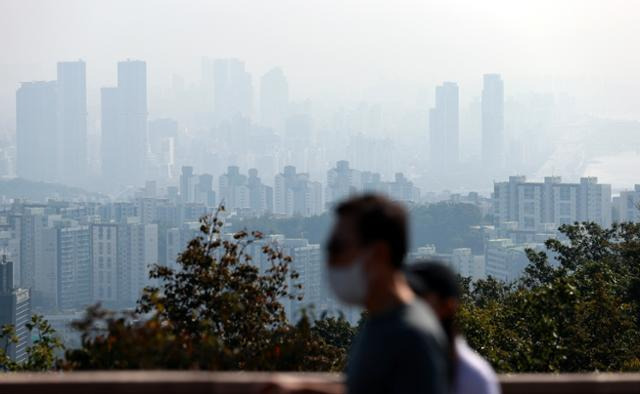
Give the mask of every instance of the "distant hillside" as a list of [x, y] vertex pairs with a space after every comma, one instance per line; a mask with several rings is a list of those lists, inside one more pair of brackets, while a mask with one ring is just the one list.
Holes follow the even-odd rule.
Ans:
[[66, 200], [92, 200], [106, 198], [102, 194], [90, 192], [83, 189], [54, 183], [40, 182], [32, 181], [20, 178], [12, 179], [0, 179], [0, 197], [25, 199], [34, 202], [44, 202], [49, 199]]

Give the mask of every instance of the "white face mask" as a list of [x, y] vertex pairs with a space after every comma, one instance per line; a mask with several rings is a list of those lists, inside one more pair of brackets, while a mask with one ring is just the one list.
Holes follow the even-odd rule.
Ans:
[[368, 288], [367, 278], [364, 270], [362, 258], [359, 258], [347, 266], [341, 267], [335, 267], [329, 266], [328, 271], [328, 277], [330, 286], [338, 298], [344, 303], [349, 304], [363, 306], [366, 300]]

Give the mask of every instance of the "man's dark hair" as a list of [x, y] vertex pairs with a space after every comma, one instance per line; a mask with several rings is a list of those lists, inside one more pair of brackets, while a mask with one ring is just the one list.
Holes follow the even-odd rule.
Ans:
[[385, 197], [373, 194], [366, 194], [348, 199], [337, 206], [336, 213], [339, 217], [344, 218], [348, 217], [354, 221], [359, 239], [364, 246], [377, 241], [386, 242], [389, 247], [392, 265], [397, 268], [401, 268], [407, 251], [408, 240], [407, 236], [408, 216], [404, 207], [400, 204], [392, 201]]
[[414, 291], [419, 295], [423, 296], [430, 293], [434, 293], [443, 298], [451, 298], [460, 299], [460, 290], [457, 276], [450, 268], [438, 261], [427, 260], [423, 260], [412, 264], [408, 267], [409, 275], [408, 275], [410, 283]]

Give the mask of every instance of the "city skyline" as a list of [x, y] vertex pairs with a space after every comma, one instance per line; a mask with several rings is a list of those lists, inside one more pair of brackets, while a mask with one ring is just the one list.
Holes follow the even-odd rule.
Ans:
[[[593, 386], [593, 391], [626, 389], [640, 378], [615, 375], [640, 369], [640, 286], [640, 73], [640, 3], [624, 0], [268, 0], [0, 0], [0, 341], [0, 372], [29, 371], [29, 379], [11, 375], [0, 387], [83, 389], [189, 387], [259, 391], [350, 393], [520, 391]], [[123, 375], [75, 373], [124, 369]], [[223, 371], [246, 371], [239, 380]], [[203, 381], [193, 370], [209, 371]]]

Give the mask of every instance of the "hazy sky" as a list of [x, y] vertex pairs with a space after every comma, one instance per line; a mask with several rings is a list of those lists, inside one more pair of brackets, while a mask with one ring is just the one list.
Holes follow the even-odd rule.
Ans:
[[640, 2], [629, 0], [538, 0], [534, 1], [502, 0], [437, 1], [377, 0], [356, 1], [334, 0], [172, 1], [150, 0], [1, 0], [0, 8], [0, 118], [13, 117], [15, 92], [19, 81], [55, 79], [55, 61], [83, 58], [87, 63], [89, 96], [96, 96], [98, 87], [115, 83], [117, 61], [127, 58], [147, 60], [150, 86], [168, 86], [173, 72], [180, 74], [188, 83], [199, 81], [201, 56], [244, 58], [257, 88], [259, 76], [271, 66], [281, 65], [289, 77], [293, 98], [311, 97], [359, 99], [374, 86], [388, 86], [392, 84], [430, 86], [443, 80], [459, 81], [463, 100], [479, 94], [482, 72], [501, 72], [505, 77], [507, 94], [519, 89], [564, 90], [585, 99], [597, 113], [640, 119]]

